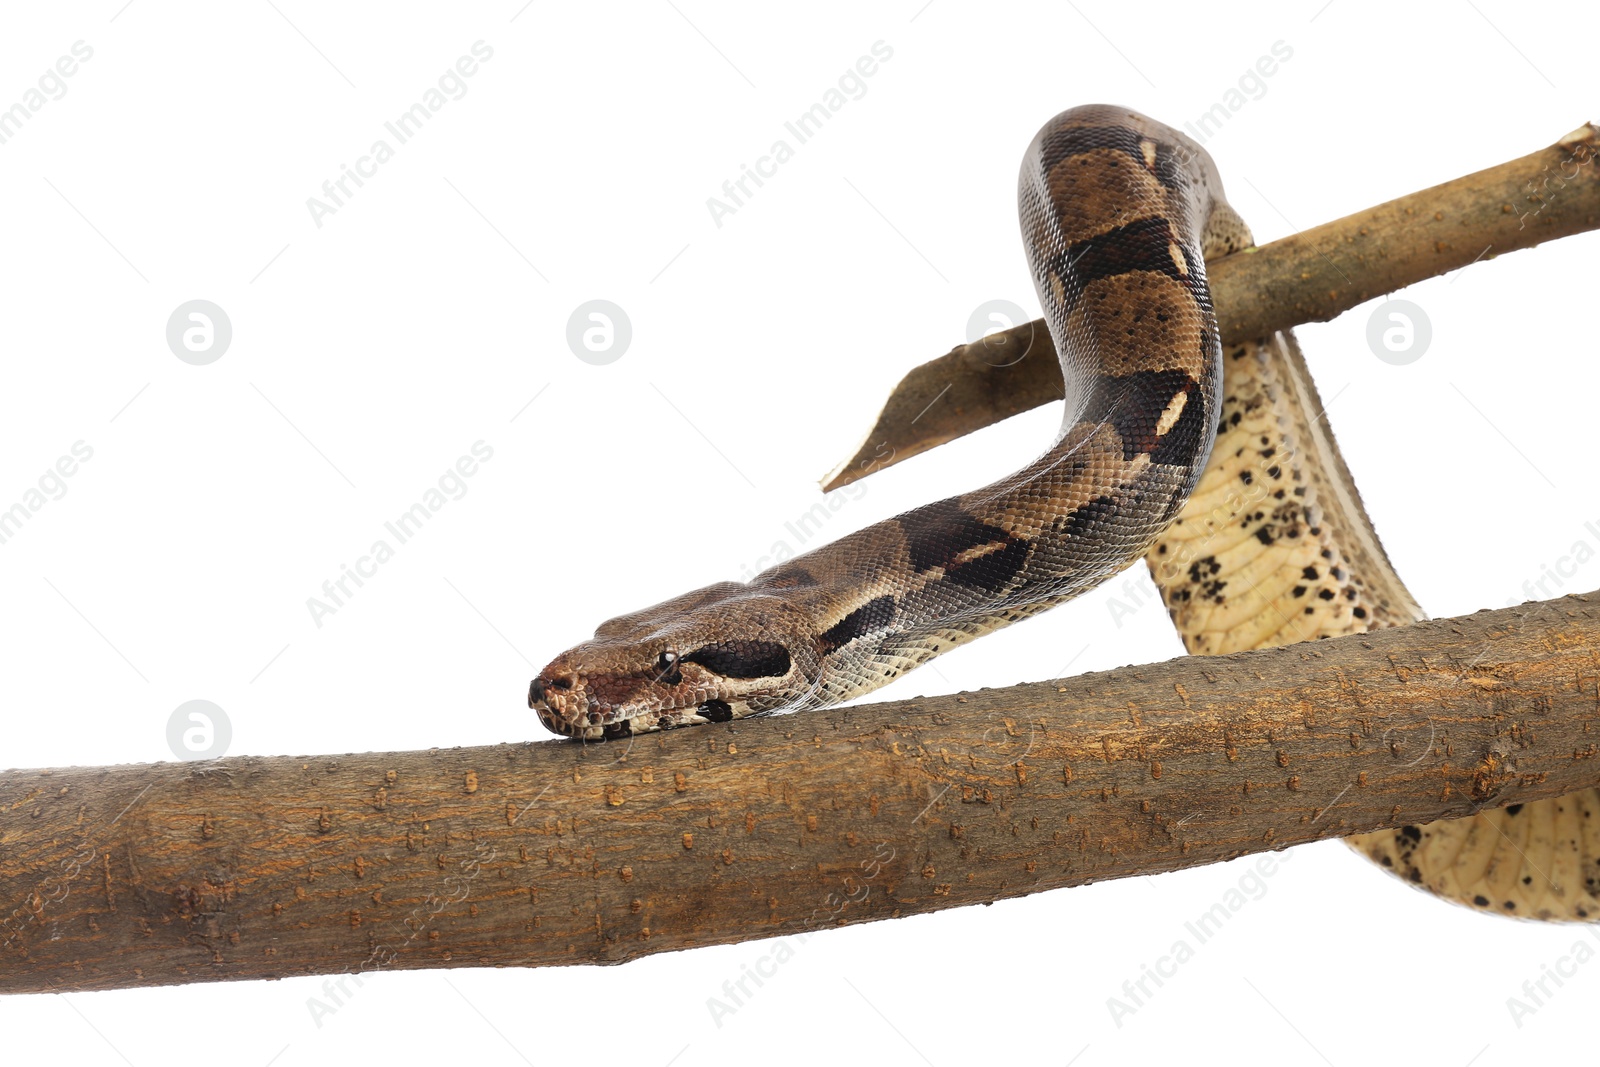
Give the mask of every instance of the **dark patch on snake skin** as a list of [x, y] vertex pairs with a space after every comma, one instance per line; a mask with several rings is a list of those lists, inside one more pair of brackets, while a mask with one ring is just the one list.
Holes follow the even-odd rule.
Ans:
[[1186, 179], [1183, 173], [1185, 165], [1184, 157], [1171, 145], [1158, 142], [1155, 161], [1150, 169], [1158, 181], [1168, 190], [1177, 190], [1181, 188]]
[[733, 717], [732, 707], [728, 703], [718, 699], [713, 699], [700, 704], [697, 709], [698, 713], [704, 718], [713, 723], [721, 723], [730, 721]]
[[603, 736], [605, 740], [614, 740], [632, 736], [633, 731], [632, 720], [624, 719], [613, 723], [607, 724], [603, 727]]
[[[1217, 603], [1222, 603], [1222, 590], [1227, 589], [1227, 578], [1215, 576], [1222, 573], [1222, 566], [1213, 554], [1189, 564], [1189, 581], [1194, 583], [1202, 597]], [[1185, 589], [1186, 597], [1190, 590]]]
[[981, 546], [1011, 540], [1006, 531], [984, 522], [963, 509], [957, 499], [951, 498], [920, 507], [901, 516], [899, 520], [914, 570], [919, 574], [937, 567], [946, 567], [964, 553]]
[[966, 561], [948, 569], [943, 580], [992, 594], [1005, 589], [1021, 570], [1026, 561], [1030, 545], [1026, 539], [1014, 538], [1006, 541], [1003, 547]]
[[1167, 407], [1179, 393], [1187, 393], [1195, 385], [1189, 375], [1181, 370], [1135, 371], [1099, 382], [1095, 388], [1095, 400], [1091, 401], [1090, 411], [1109, 410], [1108, 418], [1117, 431], [1122, 442], [1124, 460], [1131, 460], [1139, 454], [1153, 453], [1163, 438], [1158, 432], [1158, 423]]
[[1198, 384], [1192, 382], [1184, 391], [1187, 398], [1184, 408], [1171, 428], [1159, 438], [1151, 453], [1151, 463], [1186, 467], [1198, 451], [1203, 453], [1209, 428], [1205, 403]]
[[1175, 238], [1168, 218], [1156, 216], [1138, 220], [1113, 228], [1098, 236], [1075, 243], [1049, 260], [1050, 269], [1064, 279], [1074, 278], [1080, 287], [1096, 280], [1138, 271], [1163, 274], [1188, 287], [1192, 281], [1191, 273], [1180, 271], [1172, 250], [1176, 245], [1191, 265], [1198, 259]]
[[887, 628], [893, 618], [895, 610], [895, 599], [891, 594], [877, 598], [849, 613], [838, 623], [820, 635], [819, 642], [823, 656], [829, 654], [858, 638]]
[[1094, 498], [1068, 515], [1062, 528], [1063, 536], [1069, 538], [1087, 537], [1097, 525], [1116, 520], [1116, 503], [1110, 496], [1101, 495]]
[[681, 657], [682, 662], [695, 663], [723, 677], [741, 679], [768, 677], [780, 677], [788, 674], [791, 666], [790, 653], [783, 645], [771, 642], [748, 640], [729, 640], [702, 647]]

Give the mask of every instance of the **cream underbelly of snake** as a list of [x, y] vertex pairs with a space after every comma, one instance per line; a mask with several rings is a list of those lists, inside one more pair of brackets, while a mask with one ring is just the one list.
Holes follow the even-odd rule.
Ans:
[[[1252, 245], [1249, 229], [1227, 204], [1213, 162], [1189, 137], [1127, 109], [1098, 105], [1070, 109], [1044, 125], [1025, 153], [1018, 189], [1024, 246], [1068, 388], [1059, 438], [1041, 458], [996, 483], [890, 518], [765, 571], [747, 583], [723, 582], [600, 624], [594, 637], [557, 657], [530, 684], [529, 703], [553, 732], [591, 740], [838, 703], [871, 691], [951, 648], [1070, 599], [1144, 556], [1189, 652], [1213, 655], [1407, 624], [1423, 617], [1382, 550], [1338, 449], [1295, 339], [1288, 331], [1222, 352], [1203, 261]], [[1529, 918], [1582, 920], [1600, 912], [1600, 790], [1450, 820], [1353, 836], [1350, 845], [1412, 883], [1469, 906]]]

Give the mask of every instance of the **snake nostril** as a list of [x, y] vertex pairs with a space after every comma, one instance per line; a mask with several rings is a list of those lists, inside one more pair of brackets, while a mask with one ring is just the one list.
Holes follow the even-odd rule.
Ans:
[[528, 700], [530, 708], [534, 706], [537, 702], [543, 699], [545, 694], [545, 684], [542, 679], [534, 678], [530, 684]]
[[570, 673], [553, 678], [549, 684], [553, 688], [564, 690], [570, 690], [573, 686], [577, 677]]

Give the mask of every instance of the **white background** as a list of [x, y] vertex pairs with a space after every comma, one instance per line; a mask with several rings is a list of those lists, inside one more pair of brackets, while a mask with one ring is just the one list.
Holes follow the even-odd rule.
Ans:
[[[94, 455], [0, 552], [7, 707], [1, 765], [22, 767], [168, 760], [167, 717], [184, 700], [214, 700], [232, 722], [231, 754], [322, 753], [464, 745], [543, 737], [524, 700], [531, 671], [616, 613], [752, 568], [816, 500], [816, 479], [851, 450], [901, 373], [959, 342], [977, 305], [1005, 298], [1037, 313], [1015, 224], [1015, 167], [1034, 130], [1059, 109], [1096, 100], [1128, 104], [1174, 125], [1199, 118], [1281, 39], [1294, 53], [1207, 145], [1260, 242], [1540, 148], [1593, 115], [1593, 12], [1513, 3], [1174, 5], [803, 4], [785, 12], [701, 0], [364, 7], [111, 1], [7, 11], [0, 37], [0, 108], [15, 102], [79, 39], [94, 55], [0, 152], [4, 388], [0, 392], [0, 508], [16, 503], [80, 439]], [[691, 1064], [857, 1062], [957, 1064], [995, 1055], [1027, 1062], [1522, 1063], [1591, 1049], [1600, 966], [1587, 964], [1519, 1027], [1506, 1002], [1589, 933], [1472, 915], [1404, 888], [1333, 841], [1296, 849], [1229, 925], [1119, 1027], [1106, 1004], [1247, 873], [1251, 861], [818, 934], [719, 1027], [705, 1001], [775, 946], [759, 943], [659, 956], [619, 968], [379, 973], [318, 1026], [306, 1006], [320, 979], [0, 999], [8, 1058], [90, 1064], [422, 1062]], [[1593, 235], [1479, 264], [1408, 290], [1434, 326], [1430, 351], [1409, 367], [1380, 363], [1364, 341], [1370, 306], [1300, 332], [1347, 457], [1399, 571], [1434, 616], [1504, 605], [1595, 532]], [[954, 691], [1168, 658], [1182, 650], [1142, 573], [946, 657], [881, 696]], [[830, 519], [828, 538], [1014, 469], [1047, 445], [1057, 414], [1044, 409], [878, 475]], [[881, 39], [894, 54], [830, 123], [719, 229], [705, 203]], [[315, 625], [306, 605], [480, 439], [494, 458], [339, 611]], [[480, 39], [494, 58], [319, 229], [305, 206]], [[163, 336], [172, 309], [196, 297], [219, 303], [233, 321], [232, 347], [209, 367], [179, 362]], [[627, 309], [634, 341], [614, 365], [580, 363], [564, 340], [568, 315], [594, 297]], [[1564, 591], [1600, 586], [1600, 563], [1587, 564]], [[1148, 605], [1115, 625], [1111, 598]]]

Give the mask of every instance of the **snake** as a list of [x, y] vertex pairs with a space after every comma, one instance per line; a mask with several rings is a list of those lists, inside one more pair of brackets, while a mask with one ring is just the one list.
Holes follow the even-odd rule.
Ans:
[[[741, 581], [716, 583], [600, 624], [592, 637], [554, 658], [529, 684], [528, 703], [549, 731], [588, 742], [829, 706], [864, 695], [962, 644], [1071, 600], [1143, 559], [1189, 653], [1215, 655], [1409, 624], [1426, 617], [1395, 571], [1355, 488], [1292, 330], [1223, 348], [1206, 274], [1206, 260], [1254, 247], [1252, 232], [1226, 200], [1214, 160], [1189, 136], [1125, 107], [1087, 104], [1045, 122], [1024, 153], [1016, 193], [1024, 250], [1065, 384], [1061, 427], [1045, 454], [999, 481], [882, 520]], [[1591, 791], [1452, 820], [1351, 835], [1351, 847], [1409, 883], [1478, 910], [1549, 920], [1583, 920], [1600, 914], [1600, 794]]]

